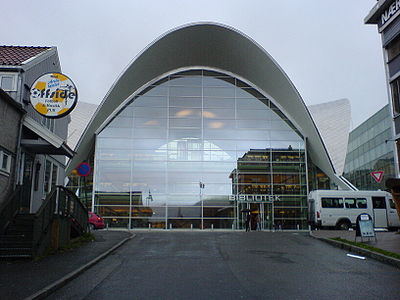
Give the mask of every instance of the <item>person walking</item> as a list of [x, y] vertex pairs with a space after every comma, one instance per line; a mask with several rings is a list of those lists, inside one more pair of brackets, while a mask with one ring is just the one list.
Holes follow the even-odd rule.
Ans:
[[261, 221], [260, 214], [257, 214], [256, 217], [256, 229], [257, 231], [261, 231]]
[[251, 215], [250, 213], [247, 213], [246, 218], [245, 224], [246, 230], [246, 232], [249, 232], [250, 231], [250, 227]]

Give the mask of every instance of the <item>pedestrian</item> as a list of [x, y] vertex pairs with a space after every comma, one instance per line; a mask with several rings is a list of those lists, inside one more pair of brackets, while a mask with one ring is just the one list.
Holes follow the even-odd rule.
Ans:
[[261, 223], [260, 214], [257, 214], [256, 219], [256, 230], [259, 231], [261, 230]]
[[249, 213], [247, 213], [245, 224], [246, 228], [246, 232], [249, 232], [250, 230], [250, 226], [251, 214]]

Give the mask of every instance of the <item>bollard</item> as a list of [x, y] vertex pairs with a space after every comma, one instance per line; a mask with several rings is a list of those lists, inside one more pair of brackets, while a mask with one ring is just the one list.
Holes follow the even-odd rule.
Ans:
[[214, 228], [213, 224], [211, 224], [211, 230], [215, 229]]
[[171, 230], [172, 228], [172, 223], [168, 224], [171, 226], [169, 226]]
[[234, 224], [232, 224], [232, 230], [234, 230]]
[[299, 224], [297, 224], [297, 230], [300, 230]]
[[151, 223], [148, 224], [149, 230], [151, 229]]
[[193, 230], [193, 224], [191, 224], [191, 230]]

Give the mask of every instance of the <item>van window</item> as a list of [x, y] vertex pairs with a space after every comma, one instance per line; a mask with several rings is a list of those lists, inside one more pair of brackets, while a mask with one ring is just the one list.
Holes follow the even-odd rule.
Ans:
[[367, 208], [367, 200], [364, 198], [357, 198], [356, 200], [356, 204], [357, 208]]
[[373, 208], [376, 209], [384, 209], [386, 208], [385, 197], [372, 197]]
[[396, 207], [394, 201], [391, 199], [389, 199], [390, 208], [392, 209], [396, 209]]
[[348, 208], [357, 208], [356, 203], [356, 198], [345, 198], [345, 207]]
[[322, 199], [321, 197], [322, 207], [325, 208], [343, 208], [343, 199], [341, 198], [327, 197], [323, 197]]

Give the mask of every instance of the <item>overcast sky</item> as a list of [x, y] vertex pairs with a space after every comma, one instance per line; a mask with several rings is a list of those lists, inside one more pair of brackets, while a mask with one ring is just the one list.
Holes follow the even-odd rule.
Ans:
[[150, 43], [168, 30], [188, 23], [200, 21], [212, 21], [232, 26], [254, 39], [277, 61], [293, 82], [307, 105], [316, 104], [347, 97], [352, 105], [353, 129], [387, 103], [387, 92], [380, 36], [375, 25], [364, 25], [364, 19], [377, 0], [262, 0], [258, 1], [214, 0], [125, 1], [77, 0], [60, 1], [36, 0], [2, 1], [1, 7], [0, 29], [1, 43], [5, 45], [38, 46], [57, 46], [63, 72], [76, 83], [79, 93], [79, 100], [92, 103], [100, 103], [113, 83], [134, 57]]

